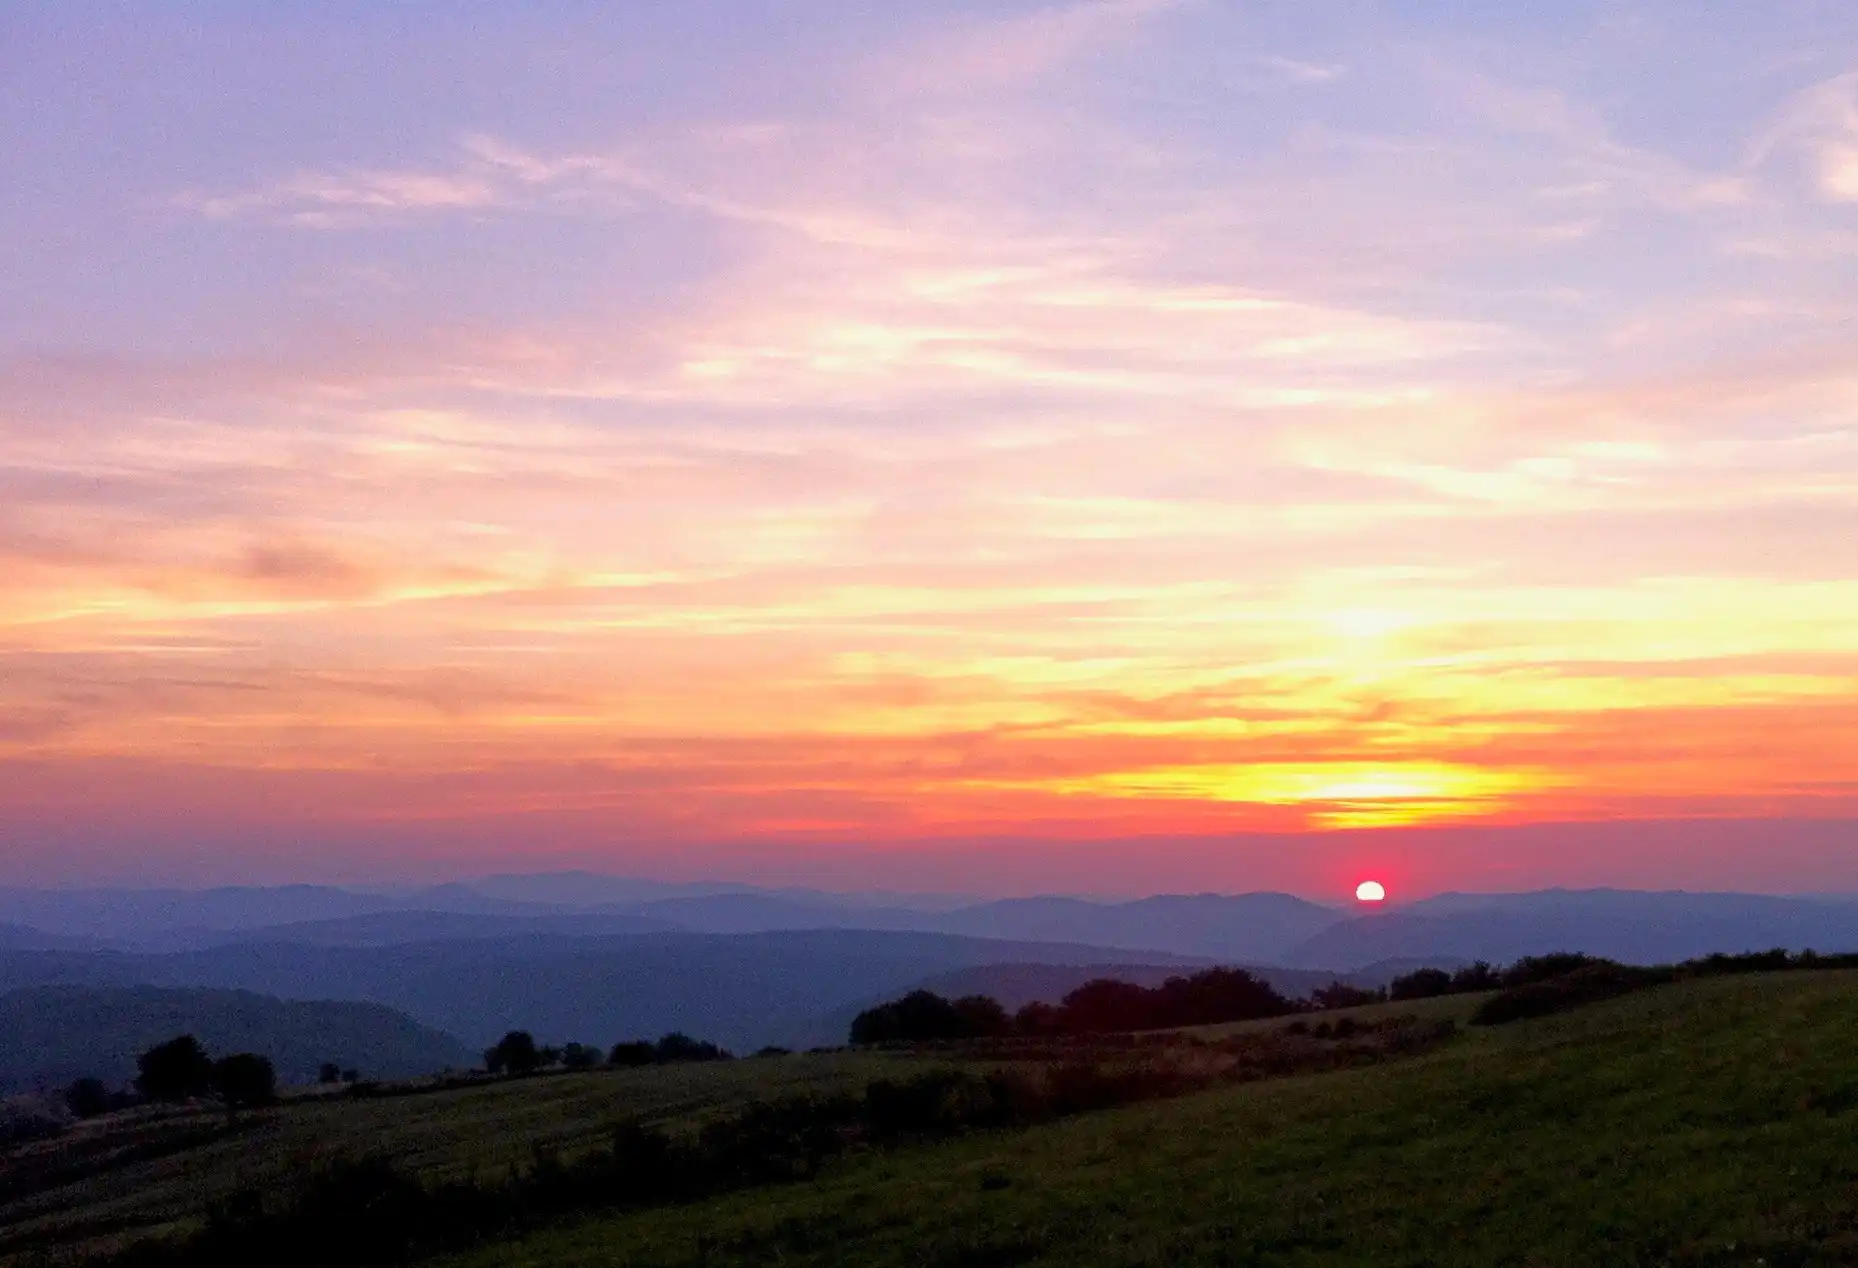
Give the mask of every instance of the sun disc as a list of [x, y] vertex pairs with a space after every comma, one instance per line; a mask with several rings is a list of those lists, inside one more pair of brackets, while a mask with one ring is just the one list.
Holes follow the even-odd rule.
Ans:
[[1363, 903], [1378, 903], [1384, 901], [1386, 897], [1386, 890], [1380, 882], [1372, 880], [1367, 880], [1360, 883], [1355, 890], [1356, 899]]

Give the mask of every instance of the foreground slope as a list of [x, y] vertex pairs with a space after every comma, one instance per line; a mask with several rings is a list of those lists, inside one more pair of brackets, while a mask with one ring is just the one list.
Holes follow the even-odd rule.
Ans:
[[809, 1185], [754, 1191], [705, 1204], [583, 1224], [450, 1262], [453, 1268], [772, 1264], [939, 1266], [1277, 1264], [1793, 1264], [1858, 1262], [1858, 1149], [1858, 972], [1695, 980], [1554, 1018], [1471, 1034], [1433, 1056], [1365, 1070], [1269, 1082], [865, 1160]]
[[537, 1148], [569, 1155], [606, 1141], [618, 1121], [677, 1127], [764, 1097], [843, 1090], [918, 1064], [910, 1058], [848, 1053], [595, 1072], [483, 1083], [423, 1095], [299, 1100], [233, 1120], [211, 1107], [173, 1111], [156, 1107], [78, 1125], [69, 1135], [0, 1155], [0, 1265], [39, 1268], [46, 1254], [57, 1264], [77, 1264], [148, 1235], [191, 1228], [210, 1209], [251, 1187], [278, 1192], [335, 1157], [385, 1156], [410, 1173], [431, 1181], [495, 1174], [532, 1161]]

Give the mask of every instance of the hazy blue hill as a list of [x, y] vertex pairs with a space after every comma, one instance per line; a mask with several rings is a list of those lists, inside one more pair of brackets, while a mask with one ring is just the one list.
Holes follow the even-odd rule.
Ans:
[[203, 890], [161, 889], [100, 889], [66, 890], [0, 888], [0, 920], [29, 926], [49, 934], [100, 941], [130, 949], [176, 949], [209, 941], [225, 933], [288, 924], [347, 919], [395, 911], [445, 911], [512, 916], [549, 914], [556, 909], [489, 898], [460, 886], [437, 887], [396, 895], [364, 892], [325, 886], [294, 885], [274, 887], [225, 887]]
[[1449, 958], [1498, 962], [1560, 950], [1575, 950], [1634, 963], [1670, 962], [1709, 954], [1784, 947], [1832, 952], [1858, 949], [1858, 903], [1754, 895], [1604, 890], [1563, 890], [1521, 894], [1445, 895], [1396, 911], [1339, 922], [1296, 947], [1286, 959], [1293, 965], [1335, 965], [1345, 969], [1397, 958], [1417, 961]]
[[1166, 895], [1119, 903], [1060, 897], [1008, 899], [950, 909], [882, 905], [854, 906], [817, 897], [796, 897], [759, 891], [670, 898], [641, 905], [637, 910], [695, 930], [737, 933], [808, 929], [851, 929], [908, 930], [1010, 940], [1091, 944], [1120, 950], [1151, 951], [1249, 962], [1274, 960], [1337, 919], [1335, 910], [1284, 894], [1207, 895]]
[[604, 1044], [679, 1028], [735, 1047], [840, 1042], [844, 1034], [823, 1027], [820, 1019], [952, 969], [990, 963], [1097, 964], [1118, 959], [1112, 948], [975, 939], [929, 933], [828, 930], [734, 935], [660, 934], [602, 938], [535, 936], [358, 947], [247, 943], [181, 953], [0, 952], [0, 989], [44, 984], [119, 985], [134, 983], [248, 990], [289, 999], [343, 999], [382, 1002], [480, 1047], [514, 1026], [531, 1029], [544, 1039]]
[[48, 951], [53, 950], [99, 950], [99, 941], [72, 935], [52, 933], [23, 924], [0, 923], [0, 950]]
[[634, 911], [695, 932], [736, 934], [817, 929], [867, 929], [900, 931], [939, 932], [946, 918], [940, 913], [909, 908], [853, 905], [811, 897], [795, 897], [773, 893], [747, 891], [666, 898], [638, 905]]
[[386, 911], [367, 915], [225, 932], [209, 939], [214, 944], [289, 943], [308, 946], [372, 947], [429, 941], [502, 939], [538, 936], [585, 938], [681, 931], [679, 926], [644, 914], [592, 912], [513, 916], [443, 911]]
[[57, 1087], [83, 1076], [97, 1076], [114, 1085], [125, 1085], [136, 1075], [136, 1056], [153, 1045], [187, 1032], [197, 1036], [212, 1053], [255, 1052], [271, 1057], [286, 1083], [312, 1082], [324, 1060], [361, 1071], [371, 1077], [407, 1077], [471, 1064], [475, 1057], [456, 1039], [382, 1005], [351, 1002], [289, 1002], [249, 992], [148, 987], [102, 988], [56, 986], [0, 994], [0, 1088]]
[[938, 927], [948, 931], [978, 936], [1092, 943], [1124, 949], [1155, 950], [1241, 962], [1272, 962], [1337, 919], [1336, 910], [1285, 894], [1256, 893], [1240, 895], [1165, 895], [1120, 903], [1103, 903], [1071, 898], [1030, 898], [1002, 900], [950, 913]]
[[368, 945], [431, 939], [536, 934], [588, 937], [623, 932], [684, 930], [728, 934], [829, 929], [913, 931], [1022, 941], [1080, 943], [1118, 950], [1204, 956], [1230, 961], [1272, 962], [1337, 918], [1334, 910], [1283, 894], [1165, 895], [1123, 903], [1063, 897], [1025, 898], [961, 905], [944, 896], [849, 895], [735, 886], [679, 886], [570, 872], [371, 892], [313, 885], [211, 889], [0, 890], [0, 920], [41, 930], [46, 940], [13, 944], [35, 946], [100, 944], [131, 951], [180, 951], [243, 941]]

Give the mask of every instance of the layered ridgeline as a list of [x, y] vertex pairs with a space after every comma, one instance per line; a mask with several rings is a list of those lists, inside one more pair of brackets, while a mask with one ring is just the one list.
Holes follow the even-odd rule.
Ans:
[[449, 1034], [427, 1027], [384, 1005], [356, 1002], [290, 1002], [242, 991], [134, 987], [98, 989], [55, 985], [0, 994], [0, 1092], [61, 1087], [81, 1078], [98, 1078], [114, 1089], [128, 1085], [137, 1073], [137, 1057], [155, 1045], [184, 1034], [195, 1035], [210, 1051], [265, 1054], [286, 1084], [313, 1083], [324, 1063], [355, 1070], [370, 1078], [408, 1078], [475, 1064], [480, 1058]]
[[[799, 1048], [843, 1042], [847, 1021], [858, 1009], [949, 971], [1012, 963], [1099, 965], [1115, 961], [1115, 950], [1099, 947], [1010, 942], [919, 933], [830, 930], [737, 935], [654, 935], [577, 938], [558, 936], [416, 942], [376, 947], [344, 947], [258, 942], [176, 953], [38, 951], [0, 952], [0, 990], [47, 985], [204, 987], [250, 991], [289, 1000], [348, 999], [387, 1005], [480, 1051], [510, 1030], [525, 1029], [560, 1040], [604, 1044], [621, 1038], [678, 1031], [705, 1036], [741, 1052], [772, 1044]], [[1151, 952], [1151, 961], [1184, 966], [1203, 962]]]
[[1858, 906], [1845, 900], [1609, 891], [1442, 896], [1375, 914], [1345, 913], [1280, 894], [1168, 896], [1123, 903], [1047, 898], [974, 903], [756, 890], [692, 892], [595, 877], [533, 877], [378, 894], [310, 886], [206, 891], [0, 891], [0, 991], [43, 985], [152, 986], [249, 991], [288, 1000], [346, 1000], [386, 1005], [479, 1051], [513, 1028], [593, 1044], [676, 1031], [706, 1036], [737, 1051], [840, 1043], [857, 1012], [918, 986], [949, 995], [993, 994], [1014, 1009], [1033, 1001], [1053, 1002], [1095, 977], [1155, 985], [1183, 970], [1217, 964], [1247, 966], [1289, 997], [1303, 998], [1333, 978], [1374, 988], [1420, 965], [1448, 966], [1576, 950], [1637, 964], [1778, 947], [1836, 952], [1858, 948]]
[[420, 941], [579, 939], [674, 933], [731, 934], [832, 930], [925, 933], [1026, 943], [1061, 943], [1145, 954], [1105, 956], [1103, 963], [1169, 963], [1148, 953], [1225, 963], [1266, 964], [1347, 973], [1384, 961], [1508, 959], [1576, 949], [1626, 962], [1651, 963], [1773, 947], [1835, 951], [1858, 949], [1858, 902], [1842, 898], [1603, 890], [1443, 895], [1374, 912], [1338, 909], [1282, 894], [1163, 895], [1121, 903], [1050, 896], [964, 903], [944, 898], [756, 889], [744, 886], [686, 886], [564, 873], [377, 892], [310, 886], [185, 890], [0, 890], [0, 950], [174, 952], [248, 943], [378, 948]]

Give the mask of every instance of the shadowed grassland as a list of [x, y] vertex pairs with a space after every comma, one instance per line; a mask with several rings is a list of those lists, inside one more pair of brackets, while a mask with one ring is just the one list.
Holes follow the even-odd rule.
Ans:
[[18, 1151], [0, 1164], [0, 1264], [27, 1262], [15, 1258], [25, 1247], [55, 1248], [60, 1264], [168, 1227], [190, 1224], [213, 1205], [246, 1188], [278, 1186], [335, 1158], [371, 1155], [391, 1156], [397, 1167], [431, 1181], [495, 1175], [532, 1162], [538, 1148], [567, 1157], [608, 1138], [615, 1120], [635, 1119], [649, 1125], [690, 1126], [749, 1102], [795, 1093], [841, 1091], [891, 1073], [920, 1071], [926, 1063], [902, 1054], [836, 1053], [540, 1076], [407, 1096], [293, 1102], [231, 1121], [220, 1111], [207, 1110], [105, 1119], [78, 1127], [71, 1135]]
[[1452, 1021], [1463, 1026], [1490, 995], [1486, 992], [1443, 996], [1415, 1000], [1380, 1002], [1308, 1014], [1264, 1018], [1206, 1026], [1190, 1027], [1162, 1033], [1182, 1034], [1208, 1040], [1215, 1040], [1238, 1035], [1267, 1034], [1295, 1026], [1311, 1027], [1327, 1022], [1332, 1025], [1346, 1019], [1362, 1024], [1382, 1022], [1397, 1018], [1415, 1018], [1425, 1021]]
[[1265, 1082], [843, 1163], [812, 1183], [754, 1190], [707, 1202], [583, 1223], [447, 1261], [448, 1268], [845, 1264], [980, 1268], [1026, 1265], [1402, 1264], [1833, 1264], [1858, 1262], [1858, 972], [1697, 979], [1544, 1019], [1471, 1034], [1435, 1053], [1384, 1066]]

